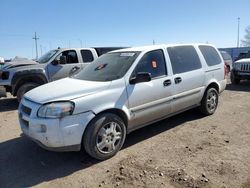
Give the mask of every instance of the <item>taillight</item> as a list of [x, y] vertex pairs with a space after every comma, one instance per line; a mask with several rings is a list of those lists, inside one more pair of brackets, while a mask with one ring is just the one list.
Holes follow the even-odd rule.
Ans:
[[226, 63], [224, 63], [224, 79], [225, 79], [229, 72], [228, 68], [227, 67]]

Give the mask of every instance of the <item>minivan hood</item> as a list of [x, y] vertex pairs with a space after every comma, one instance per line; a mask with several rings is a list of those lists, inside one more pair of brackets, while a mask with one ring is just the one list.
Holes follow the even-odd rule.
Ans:
[[102, 82], [88, 81], [80, 80], [72, 78], [65, 78], [60, 80], [49, 83], [38, 87], [26, 93], [24, 97], [29, 100], [33, 101], [37, 103], [43, 104], [55, 101], [64, 101], [71, 100], [77, 98], [82, 97], [96, 93], [104, 90], [108, 88], [111, 83], [112, 82]]

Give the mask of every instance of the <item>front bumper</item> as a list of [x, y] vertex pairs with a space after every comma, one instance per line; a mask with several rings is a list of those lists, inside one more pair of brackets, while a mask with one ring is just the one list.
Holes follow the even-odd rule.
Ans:
[[240, 79], [246, 79], [250, 80], [250, 72], [244, 71], [233, 70], [232, 72], [234, 75], [236, 77]]
[[41, 105], [30, 101], [24, 98], [21, 102], [19, 106], [19, 120], [22, 132], [37, 143], [42, 147], [48, 150], [57, 151], [76, 151], [81, 149], [81, 145], [83, 133], [90, 120], [95, 116], [92, 112], [87, 112], [79, 114], [64, 117], [60, 119], [51, 119], [41, 118], [37, 117], [37, 112]]
[[7, 97], [6, 92], [6, 91], [5, 87], [1, 86], [0, 87], [0, 98], [3, 97]]

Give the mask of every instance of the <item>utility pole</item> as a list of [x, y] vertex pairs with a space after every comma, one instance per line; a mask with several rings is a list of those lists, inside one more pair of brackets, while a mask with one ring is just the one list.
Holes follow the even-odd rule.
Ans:
[[36, 31], [35, 33], [35, 37], [31, 38], [35, 40], [36, 52], [36, 59], [38, 59], [38, 54], [37, 41], [39, 39], [36, 34]]
[[155, 40], [153, 40], [153, 45], [155, 45]]
[[237, 39], [237, 48], [239, 48], [239, 39], [240, 25], [240, 17], [237, 18], [238, 22], [238, 26]]

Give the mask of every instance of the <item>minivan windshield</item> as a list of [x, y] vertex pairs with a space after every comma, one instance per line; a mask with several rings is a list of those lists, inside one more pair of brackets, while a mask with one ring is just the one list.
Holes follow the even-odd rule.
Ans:
[[43, 55], [39, 58], [38, 58], [37, 62], [41, 64], [47, 63], [50, 59], [52, 57], [59, 51], [57, 50], [53, 50], [49, 51]]
[[140, 53], [141, 52], [135, 51], [131, 51], [127, 52], [114, 52], [105, 54], [101, 56], [81, 71], [77, 74], [72, 77], [80, 80], [97, 81], [110, 81], [118, 79], [124, 76], [125, 74], [133, 63]]

